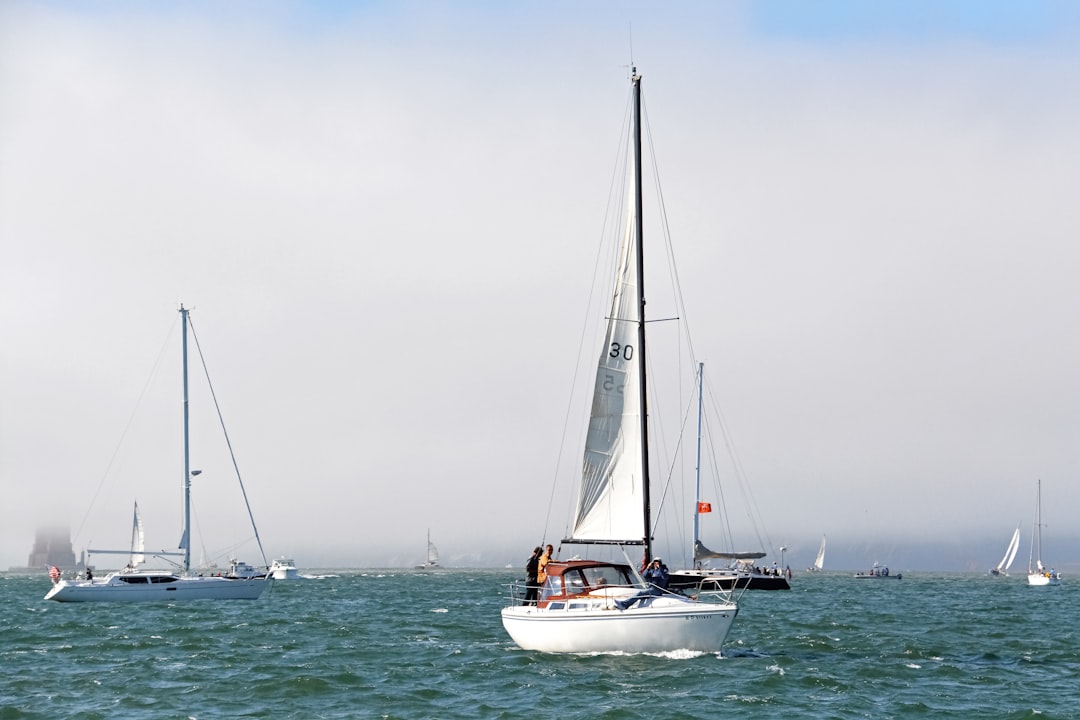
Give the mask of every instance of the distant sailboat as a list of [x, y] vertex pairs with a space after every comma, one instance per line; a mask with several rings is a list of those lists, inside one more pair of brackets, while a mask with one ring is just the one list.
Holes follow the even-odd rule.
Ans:
[[826, 537], [823, 536], [817, 555], [812, 565], [808, 569], [807, 567], [808, 572], [819, 572], [823, 570], [824, 559], [826, 547]]
[[[1037, 483], [1036, 500], [1033, 531], [1028, 570], [1028, 584], [1034, 586], [1055, 586], [1060, 585], [1060, 574], [1054, 569], [1047, 570], [1041, 561], [1042, 541], [1041, 500], [1041, 479]], [[1034, 568], [1032, 564], [1034, 560]]]
[[129, 565], [134, 568], [145, 561], [145, 535], [142, 521], [137, 502], [137, 500], [134, 504], [133, 526], [132, 531], [130, 558]]
[[995, 576], [1008, 576], [1008, 571], [1017, 553], [1020, 540], [1020, 527], [1018, 526], [1014, 532], [1004, 555], [999, 563], [989, 571], [989, 574]]
[[[89, 571], [85, 579], [67, 580], [62, 579], [55, 583], [43, 599], [64, 602], [125, 602], [182, 601], [204, 599], [257, 599], [271, 583], [264, 570], [260, 573], [247, 564], [233, 560], [230, 572], [226, 575], [209, 576], [193, 572], [191, 568], [191, 480], [202, 472], [191, 469], [189, 447], [188, 362], [189, 310], [181, 305], [183, 413], [183, 483], [182, 490], [183, 508], [181, 538], [175, 551], [154, 551], [153, 556], [166, 560], [170, 557], [182, 558], [178, 571], [145, 569], [139, 567], [145, 560], [144, 536], [141, 518], [136, 503], [133, 524], [130, 550], [87, 550], [87, 554], [129, 554], [129, 565], [117, 572], [111, 572], [102, 580], [94, 579]], [[248, 512], [256, 540], [259, 534], [248, 506]], [[236, 572], [241, 567], [251, 571], [244, 574]], [[240, 484], [247, 505], [246, 493]]]
[[430, 530], [428, 530], [427, 537], [427, 550], [426, 561], [422, 564], [416, 566], [416, 569], [431, 569], [440, 568], [438, 551], [436, 547], [430, 540]]
[[[766, 556], [765, 552], [720, 552], [709, 549], [700, 540], [700, 515], [712, 511], [712, 504], [701, 500], [701, 455], [703, 423], [704, 363], [698, 363], [698, 420], [693, 539], [693, 568], [676, 570], [670, 573], [668, 588], [683, 591], [707, 591], [741, 589], [772, 590], [789, 590], [791, 585], [775, 562], [772, 569], [755, 567], [754, 561]], [[708, 562], [712, 559], [726, 560], [729, 564], [722, 568], [708, 568]]]

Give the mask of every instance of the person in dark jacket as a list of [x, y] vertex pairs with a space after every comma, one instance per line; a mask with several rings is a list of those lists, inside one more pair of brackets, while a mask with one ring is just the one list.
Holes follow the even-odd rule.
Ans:
[[539, 564], [542, 548], [537, 546], [528, 560], [526, 564], [526, 590], [525, 599], [522, 605], [536, 605], [538, 592], [540, 586], [538, 580]]
[[667, 566], [663, 563], [661, 558], [654, 558], [651, 564], [645, 571], [643, 575], [643, 579], [652, 586], [660, 591], [666, 590], [669, 582], [669, 572]]

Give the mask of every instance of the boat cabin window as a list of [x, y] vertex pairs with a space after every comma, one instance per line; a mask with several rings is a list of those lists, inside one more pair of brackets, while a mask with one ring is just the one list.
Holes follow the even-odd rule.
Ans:
[[174, 582], [178, 579], [173, 576], [154, 576], [150, 578], [150, 582], [155, 583], [170, 583]]
[[148, 581], [146, 577], [140, 576], [120, 576], [119, 579], [124, 582], [130, 584], [146, 584]]
[[565, 572], [563, 576], [565, 587], [565, 594], [570, 595], [580, 593], [585, 591], [585, 582], [579, 571]]
[[605, 567], [593, 567], [584, 569], [584, 574], [589, 587], [596, 588], [608, 585], [629, 585], [630, 583], [624, 571], [618, 568], [609, 566]]
[[541, 600], [546, 599], [552, 596], [557, 596], [562, 594], [562, 576], [548, 576], [542, 589]]

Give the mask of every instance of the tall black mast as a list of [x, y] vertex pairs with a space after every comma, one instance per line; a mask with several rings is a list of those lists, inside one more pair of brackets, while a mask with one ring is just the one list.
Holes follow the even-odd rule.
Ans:
[[644, 273], [642, 180], [641, 77], [633, 67], [632, 72], [633, 93], [634, 155], [635, 224], [637, 265], [637, 280], [639, 311], [637, 356], [640, 376], [639, 392], [641, 439], [641, 448], [644, 526], [644, 553], [646, 560], [652, 557], [652, 538], [648, 441], [648, 421], [646, 379], [645, 296]]

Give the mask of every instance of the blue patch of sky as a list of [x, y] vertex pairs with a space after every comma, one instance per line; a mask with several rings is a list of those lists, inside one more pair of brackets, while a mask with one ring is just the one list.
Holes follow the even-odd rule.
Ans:
[[964, 40], [993, 44], [1016, 44], [1037, 43], [1074, 35], [1080, 22], [1080, 3], [1063, 0], [753, 0], [745, 5], [747, 28], [758, 35], [813, 42], [859, 42], [884, 40], [914, 43]]

